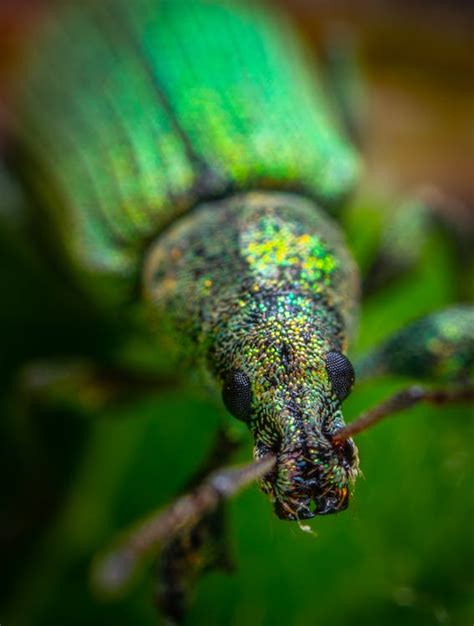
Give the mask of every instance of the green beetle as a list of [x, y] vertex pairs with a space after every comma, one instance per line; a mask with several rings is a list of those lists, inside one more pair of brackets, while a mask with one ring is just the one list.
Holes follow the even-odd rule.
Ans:
[[[317, 513], [337, 511], [347, 505], [350, 484], [357, 473], [357, 454], [349, 441], [344, 452], [332, 446], [331, 437], [343, 424], [339, 403], [348, 391], [353, 368], [342, 358], [329, 368], [327, 354], [346, 352], [358, 300], [358, 273], [338, 230], [322, 207], [336, 207], [353, 187], [359, 166], [356, 154], [337, 129], [301, 47], [290, 28], [256, 8], [190, 2], [185, 13], [180, 4], [142, 2], [131, 10], [126, 4], [88, 11], [74, 6], [48, 27], [41, 53], [22, 78], [18, 130], [23, 147], [34, 164], [27, 170], [29, 188], [40, 200], [69, 262], [96, 298], [116, 298], [113, 304], [119, 307], [139, 281], [143, 283], [146, 304], [155, 311], [160, 332], [179, 361], [188, 360], [206, 376], [210, 386], [225, 390], [224, 401], [233, 413], [248, 422], [254, 434], [257, 456], [277, 451], [280, 459], [273, 478], [266, 485], [282, 518], [311, 517], [310, 503], [315, 503]], [[330, 377], [345, 377], [340, 391]], [[137, 276], [137, 267], [143, 267], [143, 277]]]
[[[359, 274], [335, 218], [359, 179], [359, 154], [345, 138], [314, 67], [292, 28], [272, 12], [247, 3], [135, 1], [67, 6], [50, 18], [33, 44], [27, 70], [21, 75], [11, 116], [16, 152], [12, 165], [42, 224], [42, 243], [104, 317], [123, 319], [124, 333], [145, 335], [158, 364], [165, 354], [176, 370], [185, 364], [235, 417], [246, 422], [253, 434], [256, 458], [274, 457], [275, 465], [261, 480], [262, 489], [269, 495], [279, 518], [298, 520], [345, 510], [358, 469], [358, 452], [350, 437], [341, 437], [345, 425], [340, 407], [354, 383], [354, 370], [346, 355], [356, 322], [360, 297]], [[385, 366], [388, 371], [417, 373], [420, 378], [466, 379], [474, 360], [473, 308], [457, 307], [414, 325], [363, 362], [360, 372], [368, 376]]]

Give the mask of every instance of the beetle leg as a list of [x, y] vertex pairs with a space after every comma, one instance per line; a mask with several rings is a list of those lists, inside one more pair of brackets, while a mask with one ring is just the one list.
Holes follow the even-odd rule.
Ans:
[[155, 600], [158, 607], [167, 617], [171, 623], [178, 623], [182, 620], [192, 586], [203, 573], [216, 568], [229, 570], [232, 566], [227, 543], [227, 527], [224, 508], [226, 500], [247, 485], [268, 473], [275, 461], [274, 457], [268, 457], [241, 467], [221, 467], [221, 463], [227, 461], [239, 445], [225, 432], [220, 432], [210, 453], [188, 485], [189, 490], [166, 508], [153, 513], [127, 533], [107, 551], [97, 559], [92, 572], [93, 584], [98, 591], [110, 596], [120, 594], [128, 585], [147, 558], [160, 552], [158, 564], [158, 582]]
[[[5, 469], [1, 486], [5, 508], [0, 535], [0, 545], [5, 561], [34, 534], [38, 536], [57, 510], [66, 495], [69, 477], [74, 474], [89, 433], [89, 418], [99, 417], [105, 410], [123, 406], [146, 393], [157, 393], [165, 386], [170, 389], [171, 382], [104, 367], [83, 361], [64, 361], [34, 361], [9, 374], [12, 380], [2, 380], [0, 386], [0, 411], [2, 418], [0, 433], [0, 451]], [[107, 414], [115, 414], [110, 409]]]
[[232, 571], [234, 566], [229, 547], [228, 530], [228, 522], [225, 505], [221, 502], [214, 511], [206, 514], [193, 525], [179, 533], [170, 543], [165, 546], [158, 559], [157, 568], [157, 583], [155, 593], [155, 604], [159, 612], [164, 615], [170, 624], [181, 624], [184, 619], [191, 592], [198, 578], [207, 572], [213, 570]]
[[148, 393], [155, 393], [165, 390], [173, 389], [178, 382], [176, 378], [134, 372], [114, 366], [102, 365], [82, 360], [69, 360], [65, 361], [35, 361], [22, 368], [20, 384], [22, 388], [23, 394], [43, 404], [57, 404], [70, 403], [72, 397], [75, 406], [87, 412], [99, 410], [131, 401]]
[[408, 376], [415, 380], [442, 383], [440, 388], [431, 388], [414, 385], [396, 394], [368, 411], [337, 433], [336, 439], [340, 441], [365, 430], [386, 417], [421, 402], [430, 402], [436, 404], [474, 401], [474, 382], [471, 377], [474, 366], [474, 305], [461, 305], [448, 308], [416, 320], [390, 337], [380, 346], [361, 359], [356, 365], [357, 379], [367, 379], [382, 375]]
[[468, 304], [453, 306], [419, 318], [393, 334], [379, 346], [358, 360], [355, 365], [357, 381], [383, 375], [407, 376], [417, 381], [465, 383], [471, 376], [474, 366], [474, 306]]
[[[194, 522], [185, 526], [165, 545], [158, 558], [157, 569], [157, 582], [155, 596], [155, 603], [159, 611], [165, 615], [170, 623], [182, 624], [189, 596], [196, 581], [201, 574], [217, 569], [230, 572], [234, 567], [230, 551], [227, 513], [225, 503], [221, 500], [214, 509], [197, 516]], [[220, 429], [209, 454], [186, 487], [186, 491], [198, 488], [210, 473], [230, 461], [230, 457], [241, 445], [224, 429]]]
[[[379, 246], [365, 274], [363, 281], [363, 294], [369, 295], [377, 291], [416, 266], [421, 259], [427, 243], [438, 230], [451, 248], [461, 273], [473, 268], [473, 247], [474, 233], [472, 221], [466, 206], [453, 200], [434, 187], [424, 186], [414, 193], [391, 212], [384, 221]], [[459, 288], [464, 289], [469, 281], [459, 281]]]

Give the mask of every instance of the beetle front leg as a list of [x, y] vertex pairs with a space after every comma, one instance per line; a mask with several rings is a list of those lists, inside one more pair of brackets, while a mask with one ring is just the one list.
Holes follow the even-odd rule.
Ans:
[[124, 591], [147, 560], [159, 554], [158, 565], [158, 581], [155, 598], [156, 607], [167, 617], [169, 624], [181, 624], [193, 585], [202, 574], [213, 569], [231, 570], [232, 564], [229, 554], [225, 505], [226, 500], [251, 483], [261, 478], [270, 471], [276, 460], [270, 456], [240, 467], [223, 466], [241, 445], [223, 429], [218, 434], [209, 454], [189, 483], [185, 493], [168, 506], [153, 513], [126, 533], [95, 561], [92, 573], [93, 584], [97, 591], [107, 596], [114, 596]]
[[460, 383], [467, 382], [473, 373], [474, 361], [474, 306], [468, 304], [453, 306], [419, 318], [397, 332], [356, 362], [356, 375], [358, 381], [384, 375], [407, 376], [418, 381]]
[[397, 393], [377, 406], [364, 413], [336, 434], [335, 439], [340, 441], [366, 430], [386, 417], [422, 402], [441, 404], [474, 401], [474, 383], [471, 378], [474, 365], [474, 306], [464, 305], [443, 310], [416, 320], [384, 342], [381, 346], [362, 358], [355, 367], [359, 378], [366, 379], [382, 375], [396, 375], [407, 376], [421, 381], [434, 382], [443, 386], [433, 388], [413, 385]]
[[[157, 582], [155, 596], [155, 603], [158, 609], [168, 620], [170, 624], [181, 624], [184, 618], [190, 594], [198, 578], [208, 571], [217, 570], [230, 571], [234, 568], [230, 548], [227, 509], [224, 501], [220, 500], [214, 509], [200, 512], [196, 501], [196, 511], [190, 514], [196, 519], [189, 524], [184, 524], [183, 528], [165, 545], [158, 558], [157, 567]], [[231, 436], [228, 430], [222, 427], [217, 434], [211, 450], [186, 487], [185, 491], [196, 489], [216, 470], [230, 462], [232, 456], [240, 447], [240, 442]]]

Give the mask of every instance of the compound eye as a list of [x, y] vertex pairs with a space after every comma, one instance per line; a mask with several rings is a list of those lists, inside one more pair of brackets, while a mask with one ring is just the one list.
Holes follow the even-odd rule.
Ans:
[[353, 385], [355, 378], [354, 370], [352, 365], [346, 356], [339, 352], [333, 351], [326, 354], [326, 367], [334, 392], [340, 401], [344, 400], [349, 394]]
[[250, 415], [251, 405], [251, 387], [249, 379], [246, 374], [240, 371], [230, 371], [225, 378], [222, 391], [222, 398], [225, 406], [230, 413], [236, 418], [243, 421], [247, 421]]

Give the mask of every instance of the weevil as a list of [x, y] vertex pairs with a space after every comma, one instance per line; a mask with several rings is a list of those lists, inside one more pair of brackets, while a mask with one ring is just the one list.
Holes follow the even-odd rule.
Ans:
[[[336, 120], [320, 79], [293, 29], [270, 10], [242, 3], [134, 1], [66, 6], [46, 23], [18, 84], [10, 119], [15, 148], [9, 167], [20, 182], [42, 227], [40, 243], [95, 305], [145, 335], [158, 359], [165, 353], [176, 369], [186, 368], [200, 377], [202, 386], [236, 418], [247, 423], [253, 436], [255, 459], [272, 459], [260, 482], [280, 519], [295, 521], [345, 510], [359, 469], [357, 449], [344, 423], [341, 406], [353, 386], [355, 373], [347, 354], [356, 323], [361, 295], [359, 273], [336, 218], [358, 180], [361, 159]], [[473, 307], [458, 306], [418, 321], [368, 356], [358, 368], [361, 378], [382, 371], [416, 374], [421, 378], [453, 380], [463, 385], [443, 399], [467, 398], [466, 384], [474, 361]], [[382, 414], [431, 396], [428, 392], [416, 391], [395, 400]], [[172, 553], [169, 563], [179, 562]]]

